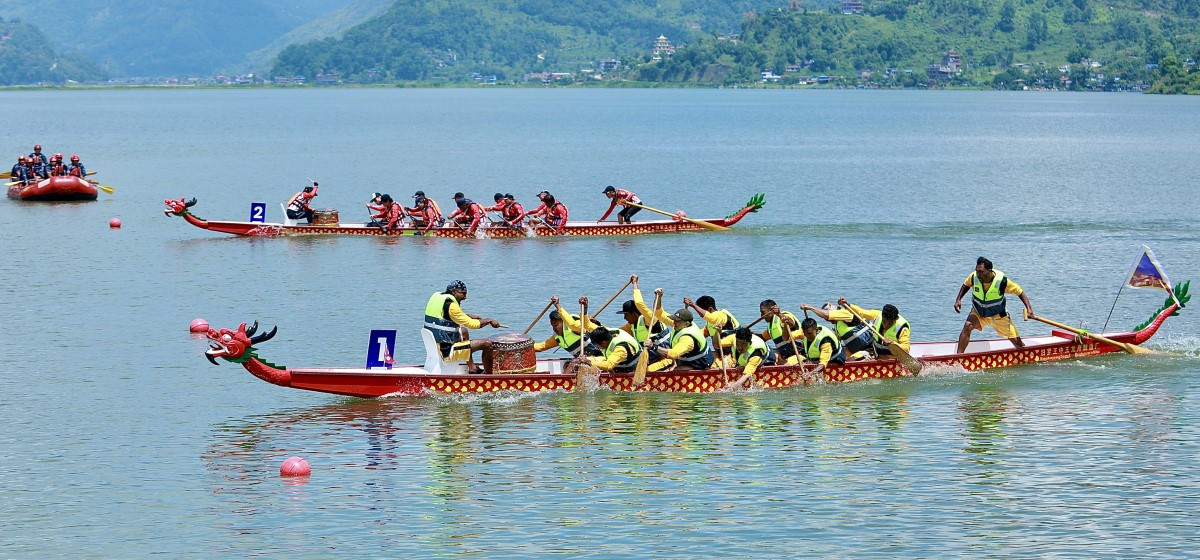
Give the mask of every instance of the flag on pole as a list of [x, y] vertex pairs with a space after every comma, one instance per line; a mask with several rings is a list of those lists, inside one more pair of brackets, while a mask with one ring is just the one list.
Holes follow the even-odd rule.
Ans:
[[1143, 245], [1140, 253], [1130, 270], [1126, 284], [1130, 288], [1139, 288], [1158, 289], [1166, 291], [1174, 297], [1169, 279], [1157, 261], [1151, 249]]

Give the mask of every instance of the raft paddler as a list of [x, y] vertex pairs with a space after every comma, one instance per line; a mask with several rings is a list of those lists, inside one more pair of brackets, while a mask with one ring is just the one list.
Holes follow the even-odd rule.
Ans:
[[834, 325], [834, 331], [845, 347], [848, 355], [855, 360], [873, 357], [872, 353], [875, 347], [875, 337], [870, 325], [856, 317], [850, 309], [843, 307], [834, 308], [830, 303], [819, 308], [806, 304], [802, 304], [801, 309], [805, 311], [809, 311]]
[[[312, 199], [317, 196], [318, 184], [314, 181], [312, 186], [307, 186], [301, 191], [295, 194], [289, 201], [286, 206], [286, 213], [288, 218], [293, 220], [306, 219], [307, 223], [312, 224], [314, 213], [310, 206]], [[76, 161], [78, 156], [72, 155], [73, 164]], [[75, 176], [74, 167], [72, 164], [71, 174]]]
[[[73, 154], [70, 158], [70, 164], [67, 169], [69, 176], [77, 177], [82, 179], [87, 176], [87, 172], [78, 155]], [[315, 192], [316, 184], [314, 181], [312, 196], [316, 196]]]
[[61, 176], [68, 176], [68, 168], [63, 162], [63, 156], [61, 153], [57, 153], [51, 156], [50, 162], [51, 162], [48, 172], [48, 175], [52, 177]]
[[541, 200], [541, 204], [533, 210], [522, 215], [522, 218], [527, 217], [534, 219], [542, 223], [555, 230], [556, 233], [560, 233], [567, 224], [568, 216], [568, 209], [566, 205], [556, 200], [554, 196], [547, 191], [543, 190], [536, 195]]
[[[627, 323], [621, 329], [630, 334], [641, 344], [649, 346], [656, 346], [669, 345], [672, 332], [670, 315], [663, 310], [659, 309], [657, 322], [652, 329], [647, 327], [653, 315], [652, 310], [646, 305], [638, 284], [638, 275], [631, 275], [632, 292], [633, 298], [624, 302], [619, 312]], [[663, 292], [662, 288], [654, 290], [657, 296], [661, 296]]]
[[42, 152], [42, 148], [40, 145], [34, 145], [33, 150], [28, 156], [37, 160], [40, 165], [44, 166], [48, 165], [48, 160], [46, 155]]
[[458, 192], [454, 196], [457, 209], [446, 218], [462, 226], [466, 226], [469, 233], [474, 234], [476, 231], [484, 215], [483, 209], [479, 204], [468, 198], [462, 193]]
[[885, 304], [881, 310], [869, 309], [849, 304], [843, 296], [838, 302], [843, 308], [851, 310], [864, 320], [872, 322], [882, 339], [875, 339], [874, 352], [878, 355], [891, 355], [890, 344], [895, 343], [906, 352], [910, 352], [911, 344], [911, 325], [904, 317], [900, 315], [897, 307], [891, 304]]
[[957, 313], [961, 313], [961, 299], [969, 290], [972, 295], [972, 308], [964, 324], [958, 340], [957, 353], [965, 353], [973, 330], [982, 331], [985, 326], [990, 326], [1001, 336], [1009, 339], [1016, 348], [1023, 348], [1024, 344], [1006, 309], [1006, 295], [1014, 295], [1019, 297], [1025, 307], [1027, 317], [1034, 315], [1031, 303], [1021, 287], [1002, 272], [994, 269], [991, 261], [983, 257], [978, 257], [975, 271], [967, 276], [955, 300], [953, 307]]
[[757, 336], [748, 328], [739, 327], [723, 338], [720, 344], [730, 347], [730, 358], [736, 366], [742, 368], [740, 377], [729, 385], [734, 386], [740, 386], [747, 381], [755, 379], [755, 373], [760, 366], [775, 364], [775, 355], [761, 337]]
[[656, 356], [662, 358], [649, 366], [649, 371], [662, 371], [672, 368], [682, 370], [701, 370], [710, 368], [714, 361], [712, 347], [703, 333], [693, 322], [693, 314], [685, 307], [666, 317], [672, 322], [674, 329], [669, 348], [661, 346], [647, 346], [646, 351], [651, 352], [652, 357]]
[[[428, 301], [425, 312], [423, 328], [431, 332], [443, 359], [451, 361], [466, 360], [469, 373], [479, 373], [492, 374], [492, 342], [486, 339], [472, 340], [467, 335], [467, 329], [479, 329], [486, 325], [498, 328], [502, 325], [496, 320], [467, 314], [461, 309], [460, 302], [467, 298], [467, 286], [461, 281], [456, 280], [447, 286], [445, 292], [435, 292]], [[474, 351], [482, 351], [483, 365], [482, 371], [476, 368], [473, 358]]]
[[18, 155], [16, 163], [12, 166], [10, 174], [10, 178], [14, 180], [20, 179], [19, 178], [21, 171], [24, 166], [26, 156], [22, 155]]
[[845, 348], [832, 329], [817, 324], [816, 320], [809, 317], [801, 323], [804, 342], [803, 346], [807, 361], [817, 363], [818, 367], [813, 370], [812, 374], [821, 374], [829, 363], [844, 364], [846, 360]]
[[[560, 348], [564, 349], [574, 357], [579, 357], [582, 350], [585, 346], [580, 316], [569, 313], [561, 307], [558, 296], [552, 296], [551, 303], [555, 309], [548, 314], [554, 335], [542, 342], [535, 343], [534, 348], [535, 352], [542, 352]], [[588, 317], [587, 331], [593, 330], [601, 325]], [[581, 304], [585, 303], [587, 298], [581, 298]]]
[[635, 206], [628, 205], [629, 202], [639, 204], [643, 201], [635, 194], [625, 189], [616, 189], [614, 186], [610, 185], [604, 189], [603, 194], [611, 200], [609, 207], [602, 217], [597, 221], [604, 222], [608, 217], [618, 204], [624, 207], [617, 215], [618, 224], [627, 223], [631, 223], [631, 217], [638, 212], [642, 208]]
[[589, 332], [589, 337], [592, 343], [600, 349], [600, 356], [589, 357], [588, 360], [591, 365], [602, 371], [610, 371], [620, 373], [632, 372], [636, 369], [639, 356], [643, 350], [640, 344], [628, 333], [619, 329], [611, 329], [604, 327], [598, 327]]
[[[800, 358], [796, 354], [802, 345], [799, 341], [803, 338], [800, 322], [792, 312], [781, 311], [777, 303], [772, 299], [767, 299], [760, 303], [759, 309], [760, 315], [767, 323], [767, 328], [761, 333], [762, 339], [774, 342], [774, 350], [780, 363], [789, 364], [799, 363]], [[795, 346], [792, 341], [797, 341]]]

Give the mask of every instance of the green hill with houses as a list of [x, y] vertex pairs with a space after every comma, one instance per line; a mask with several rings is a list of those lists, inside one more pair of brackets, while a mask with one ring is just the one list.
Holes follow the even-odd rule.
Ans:
[[38, 28], [17, 18], [0, 18], [0, 85], [35, 84], [58, 85], [73, 81], [77, 82], [103, 79], [105, 75], [95, 64], [82, 55], [58, 53]]

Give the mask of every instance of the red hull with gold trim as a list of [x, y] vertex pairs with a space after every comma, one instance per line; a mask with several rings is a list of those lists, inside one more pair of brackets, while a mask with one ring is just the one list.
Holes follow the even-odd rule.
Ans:
[[[431, 373], [419, 366], [404, 366], [391, 369], [335, 368], [284, 368], [271, 365], [250, 355], [236, 360], [256, 377], [280, 386], [364, 398], [398, 395], [416, 396], [504, 392], [570, 391], [576, 389], [576, 374], [562, 372], [567, 360], [539, 360], [536, 373], [486, 376], [461, 373]], [[1092, 357], [1122, 351], [1117, 347], [1090, 340], [1080, 340], [1068, 333], [1055, 331], [1050, 335], [1024, 338], [1026, 348], [1014, 348], [1007, 339], [973, 341], [964, 354], [955, 354], [955, 342], [912, 343], [911, 354], [927, 368], [960, 368], [971, 371]], [[764, 367], [757, 376], [758, 388], [775, 389], [815, 383], [848, 383], [866, 380], [902, 377], [908, 374], [897, 361], [888, 359], [851, 362], [844, 365], [829, 365], [821, 380], [811, 374], [812, 365]], [[674, 371], [649, 373], [643, 386], [634, 386], [632, 373], [619, 374], [605, 373], [584, 380], [588, 386], [616, 391], [638, 391], [710, 393], [728, 389], [729, 381], [736, 376], [733, 370], [710, 369], [697, 371]], [[1118, 342], [1140, 345], [1153, 336], [1166, 318], [1179, 309], [1176, 304], [1163, 309], [1148, 326], [1138, 331], [1104, 335]], [[215, 345], [210, 356], [226, 352]]]

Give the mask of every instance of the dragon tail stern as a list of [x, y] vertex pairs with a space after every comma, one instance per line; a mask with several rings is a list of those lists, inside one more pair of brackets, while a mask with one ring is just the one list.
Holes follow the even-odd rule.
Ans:
[[1134, 329], [1135, 343], [1140, 345], [1154, 336], [1165, 320], [1169, 317], [1178, 314], [1179, 310], [1183, 308], [1190, 299], [1189, 289], [1191, 280], [1175, 285], [1173, 292], [1167, 297], [1162, 307], [1149, 319]]
[[765, 205], [765, 193], [759, 193], [752, 196], [751, 198], [742, 209], [735, 213], [725, 217], [723, 220], [717, 220], [714, 222], [726, 227], [731, 226], [737, 223], [748, 214], [756, 212]]

